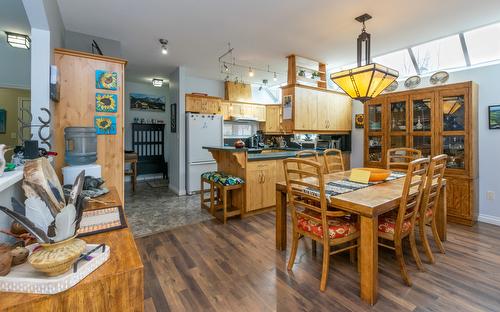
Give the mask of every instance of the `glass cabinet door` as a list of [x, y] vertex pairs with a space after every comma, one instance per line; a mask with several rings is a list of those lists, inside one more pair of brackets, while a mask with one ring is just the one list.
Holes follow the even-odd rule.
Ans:
[[432, 152], [432, 140], [431, 136], [413, 136], [413, 142], [412, 147], [421, 151], [422, 152], [422, 156], [425, 157], [431, 156]]
[[443, 136], [443, 153], [448, 155], [447, 168], [454, 169], [465, 169], [465, 135], [457, 135], [453, 136]]
[[377, 132], [382, 130], [382, 105], [380, 104], [371, 104], [369, 105], [368, 106], [368, 130], [371, 131], [375, 131]]
[[389, 106], [390, 112], [390, 124], [389, 126], [391, 131], [406, 131], [407, 127], [406, 122], [406, 101], [402, 100], [404, 101], [400, 101], [390, 102]]
[[460, 95], [456, 96], [446, 96], [441, 99], [441, 106], [443, 121], [443, 131], [463, 131], [465, 128], [465, 102], [464, 95]]
[[412, 102], [412, 130], [418, 132], [422, 132], [431, 131], [431, 124], [432, 118], [431, 114], [432, 106], [432, 100], [428, 98], [422, 99], [414, 99]]
[[381, 162], [383, 157], [383, 137], [381, 136], [368, 136], [368, 157], [367, 161], [372, 162]]
[[393, 135], [391, 136], [390, 137], [390, 144], [389, 148], [396, 148], [407, 147], [406, 138], [406, 136], [404, 135]]

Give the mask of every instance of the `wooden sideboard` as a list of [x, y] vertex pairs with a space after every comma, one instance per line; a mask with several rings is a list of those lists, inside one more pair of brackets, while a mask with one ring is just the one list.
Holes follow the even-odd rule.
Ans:
[[478, 213], [478, 117], [477, 113], [478, 99], [477, 85], [472, 82], [465, 82], [422, 89], [385, 94], [365, 103], [365, 126], [364, 165], [370, 167], [385, 167], [387, 161], [386, 157], [387, 149], [398, 147], [411, 147], [421, 150], [424, 156], [435, 156], [443, 153], [449, 155], [448, 163], [445, 175], [447, 182], [448, 221], [470, 225], [477, 221]]
[[[125, 83], [124, 68], [127, 62], [122, 59], [63, 49], [54, 49], [55, 63], [58, 68], [60, 79], [60, 101], [54, 104], [52, 112], [54, 143], [54, 148], [59, 156], [55, 158], [55, 169], [62, 181], [62, 174], [61, 168], [65, 165], [64, 161], [65, 149], [64, 128], [69, 127], [94, 127], [94, 116], [116, 116], [116, 135], [98, 135], [97, 146], [97, 164], [101, 165], [102, 176], [108, 185], [113, 185], [117, 187], [120, 199], [124, 201], [124, 93]], [[96, 113], [96, 93], [116, 94], [118, 100], [116, 113]], [[117, 90], [105, 90], [96, 88], [96, 70], [104, 70], [117, 73], [118, 79], [118, 85]]]
[[[144, 311], [144, 288], [143, 265], [132, 234], [128, 228], [112, 231], [81, 238], [88, 243], [104, 243], [110, 247], [110, 259], [76, 285], [68, 290], [54, 295], [47, 295], [0, 292], [0, 311], [25, 312], [37, 311], [41, 312], [64, 311], [80, 312], [93, 311]], [[117, 189], [111, 186], [109, 194], [96, 198], [102, 201], [112, 201], [116, 203], [103, 205], [96, 203], [89, 204], [86, 209], [93, 210], [120, 205]]]

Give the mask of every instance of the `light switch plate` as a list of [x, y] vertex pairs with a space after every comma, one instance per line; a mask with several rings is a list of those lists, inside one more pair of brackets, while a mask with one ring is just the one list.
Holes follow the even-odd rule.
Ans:
[[491, 191], [487, 191], [486, 196], [488, 201], [489, 200], [495, 200], [495, 192]]

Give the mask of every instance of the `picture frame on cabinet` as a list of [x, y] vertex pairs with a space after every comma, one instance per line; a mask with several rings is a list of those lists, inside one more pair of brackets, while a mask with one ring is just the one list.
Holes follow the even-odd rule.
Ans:
[[493, 105], [488, 107], [488, 115], [489, 125], [489, 129], [500, 129], [500, 105]]
[[96, 70], [95, 74], [96, 86], [97, 89], [104, 89], [116, 91], [118, 87], [118, 76], [117, 72], [110, 72], [103, 70]]
[[172, 133], [176, 133], [177, 131], [177, 120], [176, 115], [177, 111], [177, 107], [176, 103], [172, 103], [170, 106], [170, 132]]
[[118, 98], [116, 94], [100, 93], [96, 93], [96, 112], [105, 112], [116, 113], [118, 108]]
[[116, 135], [117, 133], [116, 120], [116, 116], [95, 116], [94, 119], [94, 125], [96, 129], [96, 134], [99, 135]]
[[292, 119], [292, 96], [290, 95], [286, 95], [288, 96], [283, 96], [283, 120], [288, 120]]

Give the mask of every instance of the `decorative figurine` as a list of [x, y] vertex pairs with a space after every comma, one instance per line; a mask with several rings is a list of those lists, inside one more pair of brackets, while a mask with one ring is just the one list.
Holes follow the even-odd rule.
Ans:
[[2, 176], [4, 172], [6, 166], [5, 153], [13, 148], [6, 148], [8, 147], [4, 144], [0, 144], [0, 176]]

